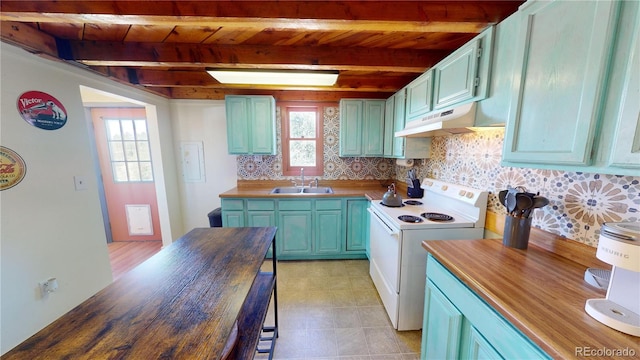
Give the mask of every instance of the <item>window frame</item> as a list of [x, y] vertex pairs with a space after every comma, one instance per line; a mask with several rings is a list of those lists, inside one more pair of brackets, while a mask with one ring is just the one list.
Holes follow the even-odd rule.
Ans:
[[[112, 179], [115, 184], [138, 183], [153, 183], [155, 180], [155, 175], [153, 169], [153, 160], [151, 154], [151, 146], [148, 131], [148, 123], [146, 118], [107, 116], [103, 116], [102, 119], [105, 128], [107, 155], [111, 170]], [[123, 121], [131, 121], [133, 126], [133, 139], [125, 139], [122, 135], [120, 139], [109, 139], [109, 123], [113, 121], [118, 122], [119, 134], [123, 134]], [[124, 160], [114, 160], [112, 146], [117, 143], [121, 145], [124, 152]], [[127, 180], [118, 180], [114, 166], [116, 164], [124, 164]], [[126, 157], [126, 148], [125, 143], [133, 143], [136, 155], [136, 160], [128, 160]], [[136, 125], [136, 121], [140, 121], [144, 122], [145, 130], [147, 137], [146, 139], [139, 139]], [[149, 160], [140, 160], [140, 155], [139, 143], [145, 143], [149, 153]], [[135, 164], [141, 177], [139, 180], [132, 180], [129, 167], [130, 164]], [[142, 163], [149, 164], [151, 175], [151, 179], [142, 179]]]
[[[284, 102], [278, 104], [281, 111], [281, 135], [282, 157], [282, 170], [283, 176], [300, 176], [300, 168], [304, 168], [305, 175], [314, 176], [323, 176], [324, 172], [324, 108], [328, 105], [314, 102]], [[290, 124], [289, 115], [290, 111], [307, 111], [316, 113], [316, 135], [315, 139], [316, 145], [316, 166], [290, 166], [290, 158], [289, 145], [291, 140], [300, 140], [296, 138], [290, 138]]]

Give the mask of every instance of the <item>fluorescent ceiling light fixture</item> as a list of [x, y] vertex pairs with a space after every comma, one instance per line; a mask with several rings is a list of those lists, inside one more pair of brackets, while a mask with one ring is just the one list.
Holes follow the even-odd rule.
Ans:
[[274, 70], [244, 69], [240, 70], [226, 69], [219, 69], [215, 70], [207, 70], [209, 74], [221, 83], [226, 84], [270, 85], [287, 85], [310, 86], [331, 86], [335, 84], [339, 73], [336, 71], [312, 71], [290, 70]]

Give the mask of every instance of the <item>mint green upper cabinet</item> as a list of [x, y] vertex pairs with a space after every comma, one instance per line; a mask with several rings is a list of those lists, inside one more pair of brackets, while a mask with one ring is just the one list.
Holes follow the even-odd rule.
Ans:
[[406, 101], [406, 96], [407, 88], [403, 88], [390, 97], [386, 100], [385, 109], [384, 157], [402, 159], [417, 159], [428, 158], [430, 155], [430, 150], [431, 138], [415, 138], [395, 137], [395, 132], [404, 129], [405, 125]]
[[385, 100], [364, 100], [364, 110], [363, 143], [363, 157], [379, 157], [383, 156], [384, 150], [384, 126], [385, 104]]
[[394, 134], [395, 102], [397, 93], [388, 98], [385, 103], [385, 117], [384, 138], [383, 151], [384, 149], [383, 157], [393, 157], [394, 139], [393, 132]]
[[509, 117], [505, 133], [503, 160], [509, 162], [532, 164], [587, 165], [591, 162], [591, 152], [602, 108], [604, 88], [616, 25], [618, 1], [588, 1], [584, 2], [562, 1], [532, 1], [523, 5], [518, 13], [520, 17], [516, 55], [516, 63]]
[[369, 157], [381, 157], [384, 153], [384, 130], [385, 100], [351, 99], [342, 99], [340, 103], [340, 156]]
[[432, 110], [433, 84], [433, 70], [428, 70], [406, 86], [406, 108], [405, 117], [406, 121], [418, 119]]
[[364, 105], [362, 100], [340, 100], [340, 133], [339, 138], [340, 142], [339, 147], [339, 152], [340, 156], [362, 156], [362, 142], [363, 120], [363, 109]]
[[479, 52], [479, 40], [474, 40], [464, 45], [438, 64], [434, 70], [434, 108], [439, 109], [473, 98], [475, 94], [476, 79], [477, 75]]
[[504, 125], [507, 121], [509, 114], [512, 90], [511, 85], [513, 77], [515, 57], [514, 48], [517, 42], [517, 34], [519, 14], [515, 13], [495, 26], [494, 33], [493, 48], [488, 92], [488, 96], [477, 103], [475, 126], [479, 127], [486, 126]]
[[225, 97], [225, 102], [227, 125], [227, 132], [228, 150], [229, 154], [257, 154], [276, 155], [276, 140], [275, 101], [272, 96], [235, 96], [229, 95]]
[[433, 103], [433, 109], [441, 109], [474, 100], [480, 100], [486, 97], [490, 74], [490, 66], [492, 57], [494, 28], [490, 27], [440, 62], [433, 69], [434, 76]]
[[[640, 29], [640, 11], [638, 2], [624, 2], [620, 29], [629, 29], [626, 33], [619, 32], [621, 37], [617, 51], [615, 55], [617, 60], [623, 61], [629, 59], [626, 66], [614, 64], [614, 68], [612, 76], [612, 88], [621, 83], [622, 92], [619, 97], [612, 89], [611, 100], [606, 103], [619, 113], [610, 117], [615, 120], [616, 125], [608, 166], [632, 169], [640, 169], [640, 163]], [[630, 45], [625, 47], [625, 36], [631, 36]], [[635, 21], [631, 22], [630, 14], [635, 14]], [[618, 69], [623, 75], [616, 77]], [[621, 99], [617, 108], [614, 106], [618, 104], [617, 99]], [[636, 7], [631, 9], [632, 5]]]

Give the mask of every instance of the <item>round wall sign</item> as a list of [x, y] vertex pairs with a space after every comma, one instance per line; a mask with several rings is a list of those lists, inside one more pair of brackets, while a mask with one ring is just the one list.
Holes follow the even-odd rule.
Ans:
[[18, 184], [25, 177], [26, 171], [26, 165], [24, 161], [17, 153], [10, 149], [2, 146], [0, 146], [0, 191], [3, 190], [8, 189]]
[[38, 91], [28, 91], [19, 96], [17, 103], [18, 110], [23, 119], [33, 126], [47, 130], [55, 130], [60, 128], [65, 125], [67, 118], [67, 114], [65, 109], [61, 102], [54, 97], [46, 93]]

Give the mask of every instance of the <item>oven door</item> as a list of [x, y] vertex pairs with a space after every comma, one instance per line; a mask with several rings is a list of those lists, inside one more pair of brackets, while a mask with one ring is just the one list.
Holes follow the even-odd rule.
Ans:
[[391, 321], [394, 326], [397, 330], [400, 277], [400, 262], [402, 238], [402, 232], [401, 230], [386, 222], [373, 210], [369, 209], [370, 215], [370, 275], [374, 283]]

